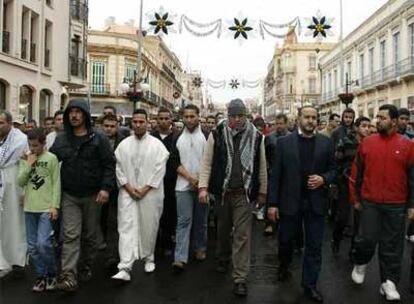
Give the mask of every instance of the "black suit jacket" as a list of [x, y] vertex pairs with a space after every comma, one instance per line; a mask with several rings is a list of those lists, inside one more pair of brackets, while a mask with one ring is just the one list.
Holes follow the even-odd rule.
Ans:
[[[298, 144], [298, 132], [296, 131], [289, 135], [278, 139], [277, 148], [272, 165], [269, 188], [269, 206], [278, 207], [281, 214], [293, 215], [300, 211], [302, 203], [301, 192], [301, 175], [300, 160]], [[313, 167], [313, 174], [319, 175], [323, 177], [325, 181], [324, 186], [314, 190], [309, 190], [309, 199], [311, 207], [316, 214], [325, 214], [328, 202], [327, 190], [327, 186], [334, 181], [336, 173], [333, 144], [330, 139], [320, 134], [316, 134]]]

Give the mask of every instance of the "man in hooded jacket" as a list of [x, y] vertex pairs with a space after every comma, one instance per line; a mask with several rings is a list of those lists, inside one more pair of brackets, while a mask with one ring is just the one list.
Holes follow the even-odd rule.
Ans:
[[87, 281], [92, 277], [91, 266], [96, 250], [96, 235], [98, 206], [108, 202], [110, 192], [115, 186], [115, 158], [109, 142], [104, 134], [96, 131], [92, 128], [90, 112], [85, 100], [76, 99], [71, 101], [64, 112], [64, 131], [58, 135], [50, 151], [56, 155], [61, 163], [62, 201], [64, 243], [63, 244], [61, 263], [62, 263], [62, 273], [58, 282], [58, 288], [65, 291], [75, 291], [78, 286], [78, 278], [83, 281]]

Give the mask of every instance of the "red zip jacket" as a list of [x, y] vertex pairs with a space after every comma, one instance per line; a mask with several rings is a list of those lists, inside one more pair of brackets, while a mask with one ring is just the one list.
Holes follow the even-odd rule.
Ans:
[[352, 169], [350, 183], [349, 183], [351, 195], [358, 202], [365, 200], [372, 203], [385, 204], [408, 204], [408, 208], [414, 208], [414, 143], [396, 132], [389, 136], [382, 136], [378, 134], [367, 137], [360, 144]]

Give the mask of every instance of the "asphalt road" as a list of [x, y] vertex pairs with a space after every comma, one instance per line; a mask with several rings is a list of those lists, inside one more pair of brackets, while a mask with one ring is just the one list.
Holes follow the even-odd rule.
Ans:
[[[213, 304], [252, 303], [268, 304], [311, 303], [303, 295], [300, 287], [301, 269], [301, 256], [297, 254], [292, 269], [294, 274], [289, 283], [281, 283], [277, 281], [277, 258], [276, 251], [277, 241], [276, 237], [262, 237], [263, 223], [255, 221], [249, 284], [249, 294], [247, 298], [238, 298], [232, 294], [232, 283], [230, 275], [215, 273], [214, 240], [210, 239], [209, 255], [207, 260], [203, 263], [191, 262], [184, 273], [178, 275], [171, 273], [171, 257], [157, 259], [157, 269], [155, 273], [148, 275], [144, 273], [142, 263], [137, 262], [132, 274], [132, 283], [125, 285], [119, 285], [110, 280], [108, 274], [103, 268], [103, 260], [102, 253], [98, 258], [94, 270], [94, 277], [90, 282], [83, 284], [76, 293], [68, 294], [58, 291], [40, 294], [35, 294], [30, 291], [33, 281], [33, 273], [28, 269], [22, 278], [10, 278], [0, 281], [0, 304], [44, 304], [48, 303], [105, 304]], [[377, 259], [373, 260], [369, 268], [366, 280], [363, 286], [355, 286], [352, 282], [350, 276], [352, 268], [348, 258], [348, 240], [343, 247], [341, 254], [337, 257], [333, 257], [329, 245], [330, 229], [328, 223], [324, 244], [323, 267], [318, 287], [325, 297], [325, 303], [339, 304], [380, 303], [387, 303], [379, 294], [379, 276]], [[409, 260], [409, 249], [406, 245], [403, 266], [403, 276], [399, 286], [399, 290], [402, 296], [402, 303], [414, 303], [414, 295], [410, 295], [408, 290]]]

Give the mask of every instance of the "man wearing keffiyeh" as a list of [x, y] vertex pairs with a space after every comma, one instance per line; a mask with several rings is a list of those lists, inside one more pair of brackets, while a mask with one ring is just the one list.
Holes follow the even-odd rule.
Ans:
[[[251, 229], [252, 221], [251, 211], [253, 206], [249, 203], [254, 200], [264, 204], [267, 190], [267, 180], [265, 150], [263, 137], [255, 127], [247, 119], [246, 107], [240, 99], [230, 101], [228, 108], [228, 120], [223, 120], [209, 136], [201, 167], [199, 185], [199, 199], [201, 203], [208, 203], [208, 193], [215, 195], [218, 199], [218, 254], [219, 264], [216, 271], [226, 272], [232, 255], [233, 268], [232, 275], [234, 283], [233, 291], [236, 295], [247, 296], [247, 279], [250, 262]], [[230, 237], [233, 230], [232, 242]]]
[[26, 243], [24, 217], [23, 208], [19, 203], [22, 193], [22, 189], [17, 185], [18, 161], [28, 149], [27, 140], [26, 135], [18, 129], [12, 127], [12, 117], [9, 112], [2, 110], [0, 113], [0, 278], [12, 270], [12, 266], [24, 267], [26, 259]]

